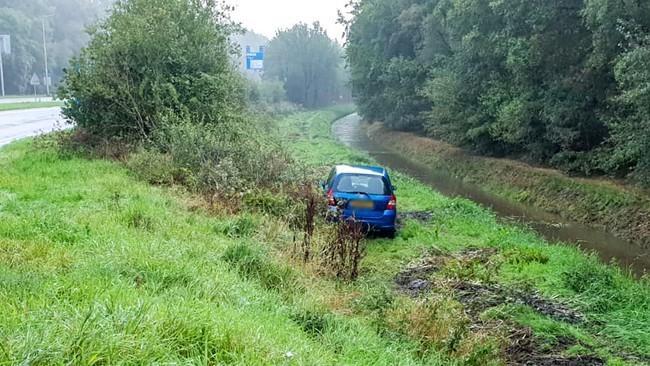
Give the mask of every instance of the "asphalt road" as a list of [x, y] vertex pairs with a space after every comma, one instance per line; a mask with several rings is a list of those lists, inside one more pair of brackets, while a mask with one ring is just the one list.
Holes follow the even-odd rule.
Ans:
[[61, 110], [57, 107], [46, 108], [19, 110], [0, 112], [0, 146], [2, 146], [16, 140], [27, 137], [34, 136], [60, 129], [69, 127], [64, 122], [60, 115]]

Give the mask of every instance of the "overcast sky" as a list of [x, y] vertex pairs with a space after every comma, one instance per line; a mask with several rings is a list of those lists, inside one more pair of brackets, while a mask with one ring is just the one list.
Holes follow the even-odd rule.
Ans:
[[234, 20], [242, 23], [246, 28], [270, 38], [274, 36], [277, 29], [288, 28], [299, 22], [304, 22], [310, 24], [317, 20], [326, 29], [330, 37], [341, 40], [343, 29], [340, 25], [336, 24], [338, 9], [343, 9], [348, 0], [230, 0], [226, 2], [235, 6]]

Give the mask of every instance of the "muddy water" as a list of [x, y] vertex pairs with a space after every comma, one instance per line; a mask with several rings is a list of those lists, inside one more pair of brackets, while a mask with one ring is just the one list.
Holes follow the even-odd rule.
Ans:
[[339, 141], [352, 148], [366, 152], [382, 165], [407, 174], [430, 186], [447, 196], [458, 196], [467, 198], [491, 209], [503, 218], [520, 222], [531, 227], [551, 242], [560, 241], [575, 244], [586, 250], [595, 251], [606, 263], [614, 259], [622, 266], [637, 275], [641, 275], [650, 269], [650, 251], [645, 251], [635, 244], [622, 240], [603, 230], [567, 221], [559, 216], [528, 206], [512, 202], [484, 191], [480, 187], [466, 183], [442, 172], [434, 171], [423, 164], [418, 163], [393, 152], [368, 138], [362, 127], [361, 120], [358, 115], [350, 115], [336, 122], [333, 126], [333, 134]]

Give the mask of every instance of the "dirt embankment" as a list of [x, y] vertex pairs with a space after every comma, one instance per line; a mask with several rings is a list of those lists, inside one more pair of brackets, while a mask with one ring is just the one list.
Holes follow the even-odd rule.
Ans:
[[[467, 268], [478, 265], [491, 267], [493, 259], [500, 256], [499, 252], [492, 248], [474, 248], [458, 253], [446, 253], [434, 250], [406, 266], [395, 278], [395, 284], [398, 291], [414, 298], [426, 297], [430, 293], [451, 291], [451, 296], [462, 305], [472, 324], [470, 328], [474, 331], [486, 330], [493, 334], [501, 334], [502, 343], [502, 355], [507, 365], [560, 365], [585, 366], [604, 365], [605, 361], [597, 356], [591, 346], [566, 335], [559, 337], [551, 344], [545, 344], [530, 327], [521, 325], [510, 319], [491, 319], [482, 315], [487, 311], [506, 305], [526, 306], [537, 313], [548, 317], [556, 321], [574, 325], [583, 324], [586, 320], [583, 314], [556, 300], [547, 299], [533, 290], [501, 285], [474, 278], [458, 278], [453, 271], [449, 271], [450, 263]], [[566, 351], [577, 344], [585, 349], [582, 355], [568, 355]]]
[[643, 190], [606, 180], [575, 178], [567, 176], [556, 170], [533, 167], [518, 161], [473, 156], [458, 148], [443, 142], [407, 133], [388, 130], [380, 122], [367, 126], [367, 131], [370, 138], [397, 152], [430, 166], [432, 169], [441, 170], [467, 183], [479, 185], [488, 192], [556, 214], [570, 221], [602, 228], [625, 240], [635, 243], [645, 248], [650, 248], [650, 194]]

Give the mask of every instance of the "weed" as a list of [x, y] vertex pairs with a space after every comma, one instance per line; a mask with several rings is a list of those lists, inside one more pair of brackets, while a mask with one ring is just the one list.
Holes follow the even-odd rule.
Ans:
[[326, 330], [329, 322], [326, 315], [318, 313], [311, 311], [303, 311], [291, 315], [291, 319], [301, 326], [304, 331], [313, 336], [319, 336], [323, 334]]
[[511, 264], [522, 265], [533, 263], [545, 264], [549, 262], [549, 257], [542, 249], [537, 247], [521, 246], [522, 247], [512, 248], [503, 252], [503, 255], [506, 261]]
[[415, 221], [409, 220], [403, 225], [399, 232], [399, 236], [405, 240], [407, 240], [418, 237], [424, 232], [423, 225]]
[[382, 314], [393, 306], [396, 300], [393, 290], [384, 284], [374, 284], [369, 287], [360, 298], [355, 301], [358, 309], [366, 311], [375, 312]]
[[490, 283], [494, 282], [502, 263], [501, 257], [496, 255], [496, 251], [489, 249], [476, 249], [470, 248], [448, 260], [441, 273], [446, 277], [464, 281], [477, 280], [486, 283]]
[[425, 349], [433, 348], [471, 360], [475, 364], [485, 364], [489, 361], [499, 359], [491, 343], [486, 340], [479, 341], [474, 337], [484, 337], [472, 333], [469, 328], [471, 323], [469, 318], [464, 313], [462, 305], [447, 296], [437, 295], [428, 298], [405, 302], [397, 304], [386, 313], [386, 322], [388, 327], [419, 341]]
[[301, 249], [303, 262], [306, 263], [310, 260], [312, 253], [312, 244], [317, 216], [322, 216], [322, 212], [324, 211], [324, 205], [322, 196], [315, 188], [312, 184], [304, 183], [298, 188], [296, 195], [297, 199], [304, 205], [304, 212], [302, 216], [298, 215], [295, 225], [301, 228], [303, 232], [303, 239]]
[[365, 241], [366, 229], [364, 225], [353, 219], [340, 220], [336, 225], [335, 233], [324, 250], [323, 260], [323, 264], [329, 268], [339, 279], [355, 280], [359, 274], [359, 265], [365, 253]]
[[143, 208], [136, 206], [134, 207], [130, 207], [123, 213], [124, 220], [127, 226], [134, 229], [138, 229], [148, 231], [153, 231], [155, 227], [155, 219], [147, 214]]

